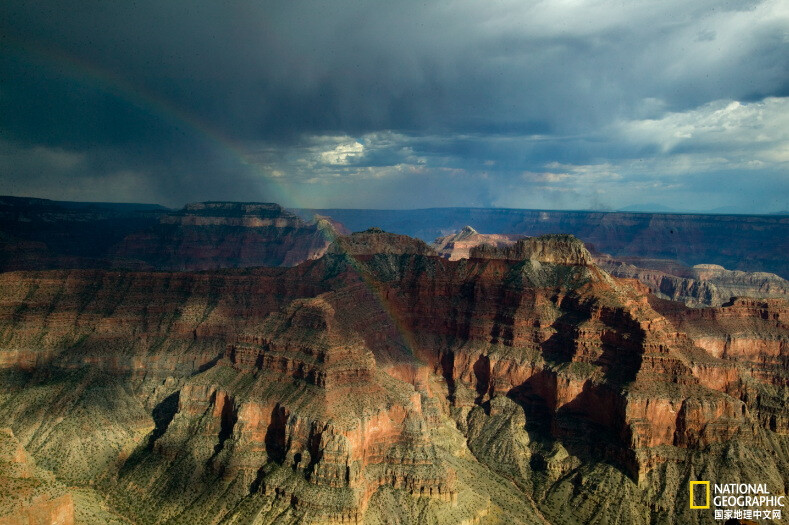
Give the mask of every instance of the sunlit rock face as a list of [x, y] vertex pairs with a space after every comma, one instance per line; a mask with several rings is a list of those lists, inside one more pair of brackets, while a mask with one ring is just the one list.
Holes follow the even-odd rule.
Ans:
[[730, 301], [731, 297], [776, 298], [789, 299], [789, 282], [775, 274], [764, 272], [749, 272], [728, 270], [719, 265], [709, 264], [699, 264], [689, 267], [675, 261], [655, 259], [645, 259], [630, 257], [623, 262], [602, 254], [596, 257], [596, 262], [605, 270], [616, 277], [637, 279], [649, 287], [651, 292], [662, 298], [682, 302], [691, 307], [706, 306], [720, 306]]
[[224, 520], [264, 523], [551, 523], [688, 521], [694, 519], [686, 504], [687, 482], [703, 471], [713, 479], [749, 479], [754, 471], [777, 492], [787, 480], [786, 302], [743, 298], [720, 307], [693, 309], [649, 295], [644, 283], [612, 277], [600, 268], [578, 238], [552, 235], [468, 250], [468, 257], [450, 261], [420, 241], [373, 230], [337, 238], [324, 255], [294, 267], [176, 273], [81, 270], [0, 274], [0, 365], [7, 390], [0, 395], [0, 415], [36, 462], [76, 486], [90, 485], [106, 496], [113, 511], [141, 523], [200, 523]]
[[429, 241], [459, 232], [466, 224], [478, 231], [493, 234], [535, 237], [546, 234], [573, 234], [598, 252], [609, 254], [620, 261], [629, 258], [681, 261], [686, 265], [715, 264], [730, 270], [773, 273], [789, 280], [789, 261], [786, 256], [789, 233], [789, 221], [785, 215], [730, 215], [539, 210], [488, 208], [437, 208], [410, 210], [362, 210], [344, 209], [316, 210], [333, 217], [353, 230], [363, 229], [373, 224], [389, 231], [408, 235]]
[[62, 484], [56, 481], [52, 473], [37, 466], [35, 461], [20, 443], [10, 428], [0, 428], [0, 479], [3, 495], [0, 499], [0, 525], [24, 525], [51, 524], [74, 525], [75, 519], [73, 497]]
[[471, 226], [466, 226], [456, 233], [436, 238], [432, 245], [438, 254], [450, 260], [457, 260], [469, 257], [471, 249], [481, 245], [486, 245], [498, 248], [512, 245], [518, 240], [525, 237], [522, 235], [512, 234], [508, 235], [500, 234], [482, 234], [478, 232]]
[[592, 262], [592, 257], [582, 242], [573, 236], [553, 234], [532, 238], [519, 239], [513, 245], [498, 247], [494, 247], [484, 244], [470, 250], [470, 258], [482, 258], [536, 261], [542, 263], [565, 265], [589, 266]]
[[[748, 272], [736, 270], [728, 270], [717, 264], [698, 264], [691, 267], [674, 260], [626, 256], [620, 259], [607, 254], [593, 252], [596, 264], [614, 277], [636, 279], [646, 285], [651, 292], [662, 298], [683, 302], [689, 306], [720, 306], [736, 296], [760, 298], [781, 298], [789, 300], [789, 282], [775, 274], [764, 272]], [[527, 236], [516, 234], [481, 234], [469, 225], [456, 233], [438, 238], [431, 244], [438, 254], [451, 260], [469, 258], [473, 250], [489, 251], [513, 246], [520, 240], [525, 240]]]

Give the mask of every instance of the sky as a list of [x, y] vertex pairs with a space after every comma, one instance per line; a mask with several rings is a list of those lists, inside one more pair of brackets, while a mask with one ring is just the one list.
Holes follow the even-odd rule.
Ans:
[[673, 0], [427, 1], [254, 1], [213, 2], [4, 0], [0, 5], [0, 194], [67, 200], [158, 203], [173, 207], [200, 200], [274, 201], [289, 207], [398, 209], [454, 206], [613, 210], [625, 208], [766, 213], [789, 210], [789, 3], [784, 0], [746, 1]]

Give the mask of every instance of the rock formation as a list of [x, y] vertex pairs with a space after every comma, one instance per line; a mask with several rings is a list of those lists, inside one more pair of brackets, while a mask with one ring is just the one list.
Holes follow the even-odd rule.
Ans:
[[487, 245], [498, 248], [511, 245], [525, 236], [513, 234], [508, 235], [500, 234], [480, 234], [472, 227], [467, 225], [457, 233], [437, 238], [432, 245], [438, 254], [450, 260], [457, 260], [469, 257], [471, 249], [480, 245]]
[[731, 215], [542, 210], [487, 208], [434, 208], [408, 210], [368, 210], [340, 209], [302, 210], [302, 213], [318, 213], [332, 217], [355, 231], [375, 225], [388, 231], [420, 238], [428, 242], [458, 231], [469, 223], [480, 231], [529, 236], [557, 233], [573, 234], [587, 244], [620, 260], [628, 257], [679, 260], [689, 265], [702, 264], [716, 264], [732, 270], [774, 273], [789, 280], [789, 260], [785, 257], [789, 249], [789, 215]]
[[56, 481], [52, 473], [36, 466], [35, 462], [16, 438], [10, 428], [0, 428], [0, 492], [0, 525], [35, 525], [44, 524], [75, 525], [73, 497], [66, 491], [64, 486]]
[[563, 234], [523, 239], [509, 246], [472, 248], [467, 259], [449, 261], [419, 241], [373, 229], [337, 239], [323, 256], [291, 268], [254, 268], [192, 273], [74, 270], [0, 273], [0, 380], [10, 387], [0, 396], [0, 416], [39, 464], [74, 486], [89, 487], [106, 496], [114, 512], [141, 523], [590, 523], [714, 523], [712, 512], [691, 511], [686, 504], [689, 479], [758, 480], [778, 494], [789, 480], [789, 443], [786, 408], [787, 304], [780, 300], [739, 300], [718, 308], [691, 309], [650, 295], [643, 283], [606, 274], [579, 240]]
[[338, 237], [329, 249], [329, 253], [338, 254], [344, 254], [352, 256], [370, 256], [378, 254], [423, 255], [434, 255], [435, 251], [424, 242], [407, 236], [389, 233], [385, 232], [378, 228], [373, 227], [349, 236]]
[[543, 263], [571, 266], [588, 266], [592, 264], [592, 256], [581, 241], [570, 235], [552, 234], [554, 235], [544, 235], [537, 238], [526, 238], [517, 240], [514, 244], [497, 247], [484, 244], [470, 249], [470, 258], [521, 260], [537, 261]]
[[157, 225], [148, 229], [128, 236], [112, 250], [112, 257], [124, 260], [140, 261], [155, 269], [174, 270], [196, 270], [258, 266], [292, 266], [305, 260], [320, 257], [338, 233], [333, 224], [324, 218], [309, 224], [276, 204], [212, 202], [188, 204], [181, 211], [162, 215]]
[[106, 268], [145, 270], [196, 270], [259, 266], [292, 266], [309, 259], [320, 257], [338, 234], [349, 233], [343, 226], [327, 217], [316, 216], [309, 223], [273, 203], [248, 203], [210, 202], [189, 204], [179, 211], [148, 205], [55, 202], [42, 199], [0, 197], [0, 270], [91, 268]]
[[[699, 264], [689, 267], [676, 260], [652, 259], [641, 257], [624, 257], [622, 261], [607, 254], [594, 253], [595, 263], [615, 277], [637, 279], [649, 287], [650, 291], [659, 297], [682, 302], [689, 306], [720, 306], [736, 296], [759, 298], [789, 298], [789, 282], [773, 273], [732, 271], [715, 264]], [[473, 249], [479, 246], [502, 248], [514, 245], [519, 240], [527, 238], [522, 235], [506, 234], [480, 234], [470, 226], [466, 226], [458, 233], [438, 238], [431, 244], [438, 254], [451, 260], [469, 258]]]
[[39, 270], [58, 268], [109, 268], [116, 263], [108, 258], [112, 247], [128, 235], [156, 224], [159, 215], [168, 210], [158, 206], [93, 203], [78, 203], [58, 202], [42, 199], [11, 197], [0, 197], [0, 271], [31, 269]]
[[638, 258], [628, 258], [624, 261], [619, 261], [605, 255], [596, 257], [597, 263], [613, 276], [637, 279], [648, 286], [653, 293], [662, 298], [683, 302], [688, 306], [720, 306], [736, 296], [759, 298], [780, 298], [789, 299], [789, 281], [771, 273], [761, 272], [748, 272], [727, 270], [721, 266], [712, 264], [697, 264], [690, 268], [675, 261], [659, 260], [646, 260]]

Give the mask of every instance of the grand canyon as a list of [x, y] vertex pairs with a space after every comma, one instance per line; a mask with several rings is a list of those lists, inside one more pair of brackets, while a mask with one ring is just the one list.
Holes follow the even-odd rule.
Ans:
[[385, 2], [368, 0], [101, 1], [1, 0], [0, 5], [0, 525], [768, 525], [789, 523], [789, 4], [783, 0], [561, 0]]
[[[655, 241], [648, 252], [622, 254], [580, 235], [528, 231], [480, 233], [468, 225], [432, 242], [371, 226], [354, 233], [325, 212], [309, 220], [273, 204], [214, 202], [189, 204], [181, 210], [2, 198], [3, 270], [0, 276], [0, 467], [0, 524], [253, 523], [257, 524], [716, 523], [713, 513], [689, 508], [688, 485], [694, 480], [766, 484], [774, 494], [784, 494], [789, 472], [789, 376], [789, 288], [781, 275], [760, 271], [765, 267], [783, 271], [772, 252], [753, 253], [753, 266], [730, 271], [717, 264], [654, 258], [672, 247]], [[747, 226], [758, 220], [783, 233], [789, 218], [734, 218]], [[632, 235], [661, 239], [651, 231], [667, 221], [645, 220], [648, 228]], [[720, 236], [699, 236], [697, 249], [704, 250]], [[632, 219], [604, 216], [609, 228]], [[704, 230], [687, 218], [688, 229]]]

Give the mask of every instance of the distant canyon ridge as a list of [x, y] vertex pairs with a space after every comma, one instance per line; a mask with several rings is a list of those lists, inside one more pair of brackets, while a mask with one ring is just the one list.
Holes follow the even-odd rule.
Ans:
[[730, 270], [773, 273], [789, 279], [789, 215], [725, 215], [537, 210], [487, 208], [436, 208], [412, 210], [367, 210], [327, 209], [301, 210], [302, 217], [317, 213], [331, 217], [353, 231], [360, 231], [372, 225], [387, 231], [408, 235], [431, 243], [436, 238], [460, 232], [466, 224], [483, 234], [517, 234], [531, 236], [558, 233], [573, 234], [593, 250], [619, 258], [632, 257], [681, 261], [682, 265], [715, 264]]
[[425, 240], [447, 259], [467, 258], [472, 248], [479, 244], [502, 247], [525, 237], [556, 233], [573, 234], [585, 243], [599, 265], [614, 276], [638, 279], [661, 298], [680, 301], [689, 306], [720, 306], [736, 295], [758, 298], [789, 298], [789, 260], [789, 215], [710, 215], [463, 208], [411, 210], [286, 209], [274, 203], [208, 202], [189, 204], [179, 210], [144, 204], [80, 203], [16, 197], [0, 197], [0, 271], [88, 268], [135, 270], [189, 271], [264, 266], [293, 266], [322, 256], [336, 236], [372, 227]]

